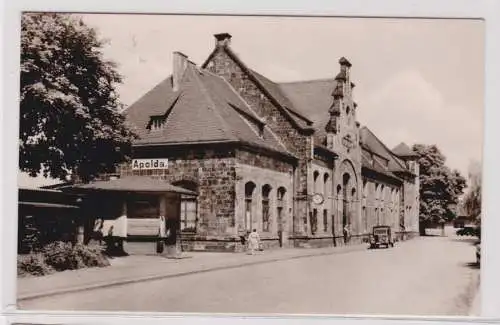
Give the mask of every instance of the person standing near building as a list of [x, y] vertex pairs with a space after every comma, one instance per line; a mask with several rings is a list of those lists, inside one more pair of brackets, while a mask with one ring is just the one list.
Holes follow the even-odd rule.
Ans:
[[257, 232], [256, 229], [252, 229], [254, 230], [249, 234], [248, 239], [248, 246], [250, 250], [250, 254], [253, 255], [254, 255], [255, 251], [259, 249], [260, 241], [260, 237]]
[[344, 227], [343, 231], [344, 233], [344, 243], [347, 244], [350, 240], [350, 234], [351, 236], [350, 229], [350, 224], [346, 224]]

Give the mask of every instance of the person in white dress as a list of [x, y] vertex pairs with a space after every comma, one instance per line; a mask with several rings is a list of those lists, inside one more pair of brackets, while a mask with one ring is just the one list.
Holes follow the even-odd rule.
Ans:
[[260, 237], [257, 232], [256, 229], [252, 229], [254, 230], [249, 234], [248, 239], [248, 245], [250, 252], [251, 255], [254, 255], [256, 250], [260, 249], [259, 248], [260, 241]]

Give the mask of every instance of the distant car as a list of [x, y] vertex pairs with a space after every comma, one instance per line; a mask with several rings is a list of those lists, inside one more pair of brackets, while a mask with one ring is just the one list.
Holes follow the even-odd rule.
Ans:
[[479, 265], [480, 265], [481, 255], [481, 243], [479, 242], [475, 244], [476, 248], [476, 264]]
[[372, 228], [372, 233], [370, 236], [370, 248], [380, 248], [381, 246], [385, 246], [386, 248], [390, 247], [394, 247], [394, 239], [392, 235], [391, 228], [390, 226], [376, 226]]
[[456, 231], [456, 234], [459, 236], [474, 236], [477, 234], [477, 230], [473, 227], [467, 226], [465, 227], [460, 229]]

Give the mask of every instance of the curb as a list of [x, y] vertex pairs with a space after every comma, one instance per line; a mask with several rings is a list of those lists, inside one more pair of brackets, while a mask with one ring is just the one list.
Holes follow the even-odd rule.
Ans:
[[209, 267], [202, 269], [192, 270], [170, 274], [165, 274], [153, 275], [129, 279], [117, 280], [108, 282], [91, 284], [68, 288], [54, 290], [42, 293], [28, 294], [18, 296], [17, 301], [25, 301], [77, 292], [89, 291], [97, 289], [106, 288], [142, 282], [158, 280], [191, 275], [229, 269], [234, 269], [247, 266], [265, 264], [274, 262], [319, 256], [338, 255], [359, 251], [366, 249], [366, 246], [357, 245], [352, 247], [352, 249], [347, 249], [340, 251], [334, 251], [308, 254], [285, 257], [279, 257], [258, 261], [250, 261], [237, 264], [237, 263], [219, 266]]

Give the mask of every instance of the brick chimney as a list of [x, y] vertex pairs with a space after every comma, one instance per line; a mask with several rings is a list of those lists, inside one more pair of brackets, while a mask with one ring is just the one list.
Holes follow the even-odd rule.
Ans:
[[216, 47], [221, 46], [226, 46], [230, 45], [231, 40], [232, 36], [228, 33], [218, 33], [220, 34], [215, 34], [214, 36], [216, 40]]
[[188, 56], [180, 52], [174, 52], [173, 55], [173, 68], [172, 79], [173, 89], [174, 91], [178, 91], [180, 87], [180, 84], [188, 63]]

